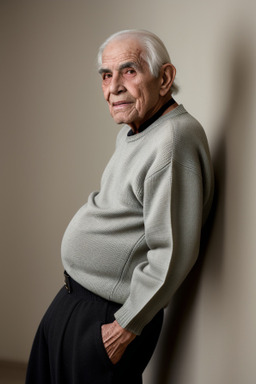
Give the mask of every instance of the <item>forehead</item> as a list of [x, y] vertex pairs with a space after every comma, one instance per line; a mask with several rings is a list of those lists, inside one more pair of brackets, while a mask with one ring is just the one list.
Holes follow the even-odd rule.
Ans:
[[141, 67], [145, 65], [145, 61], [141, 57], [143, 50], [141, 46], [138, 41], [131, 39], [126, 39], [114, 40], [107, 45], [102, 54], [102, 67], [113, 68], [118, 68], [122, 64], [126, 62], [132, 62], [136, 64]]

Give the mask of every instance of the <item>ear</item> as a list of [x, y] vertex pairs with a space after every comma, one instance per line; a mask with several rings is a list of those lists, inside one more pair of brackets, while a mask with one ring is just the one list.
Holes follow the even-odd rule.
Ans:
[[165, 63], [161, 68], [160, 72], [161, 82], [160, 91], [159, 91], [161, 96], [164, 96], [169, 92], [172, 85], [174, 81], [176, 74], [176, 68], [170, 63]]

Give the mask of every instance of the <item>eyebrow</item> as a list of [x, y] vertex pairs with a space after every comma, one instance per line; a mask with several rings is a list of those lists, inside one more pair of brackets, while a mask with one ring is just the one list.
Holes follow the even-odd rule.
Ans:
[[111, 70], [106, 68], [100, 68], [98, 71], [99, 74], [107, 73], [111, 73]]
[[[129, 61], [130, 62], [126, 62], [120, 65], [118, 68], [119, 71], [127, 68], [132, 68], [139, 69], [139, 65], [135, 62]], [[107, 68], [100, 68], [98, 72], [100, 73], [98, 74], [108, 73], [112, 73], [112, 70], [111, 70]]]
[[119, 70], [125, 69], [128, 68], [133, 68], [138, 69], [139, 67], [139, 65], [135, 62], [133, 62], [129, 61], [131, 62], [126, 62], [122, 64], [119, 66]]

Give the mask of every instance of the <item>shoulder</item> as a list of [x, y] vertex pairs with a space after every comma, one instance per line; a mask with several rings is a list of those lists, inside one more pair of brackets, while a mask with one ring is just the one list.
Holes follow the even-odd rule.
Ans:
[[181, 141], [184, 146], [187, 143], [194, 143], [201, 140], [205, 140], [206, 136], [203, 128], [199, 121], [190, 114], [186, 110], [183, 105], [179, 105], [174, 111], [169, 114], [164, 115], [159, 122], [161, 129], [161, 134], [167, 135], [172, 137], [173, 144], [177, 144]]
[[154, 128], [148, 138], [152, 143], [152, 146], [161, 151], [167, 150], [172, 155], [178, 151], [185, 151], [207, 143], [206, 135], [202, 126], [192, 115], [187, 112], [183, 105], [180, 105], [174, 110], [167, 114], [162, 116], [157, 122]]
[[163, 165], [175, 161], [181, 165], [187, 166], [193, 169], [198, 169], [202, 153], [209, 153], [208, 143], [205, 132], [201, 124], [192, 115], [188, 113], [181, 104], [179, 107], [159, 119], [158, 124], [155, 128], [154, 133], [155, 138], [152, 145], [156, 148], [158, 155], [158, 160]]

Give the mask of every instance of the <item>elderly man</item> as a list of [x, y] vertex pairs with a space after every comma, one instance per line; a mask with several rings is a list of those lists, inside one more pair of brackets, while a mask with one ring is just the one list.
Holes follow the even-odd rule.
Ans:
[[201, 230], [210, 210], [213, 194], [213, 173], [206, 136], [201, 126], [183, 107], [175, 102], [172, 95], [176, 88], [174, 81], [176, 71], [162, 42], [153, 33], [137, 30], [129, 30], [112, 35], [99, 49], [99, 72], [101, 76], [103, 93], [114, 121], [123, 125], [117, 137], [116, 149], [103, 174], [100, 191], [90, 194], [87, 203], [79, 210], [70, 223], [64, 235], [62, 245], [62, 259], [65, 271], [65, 286], [58, 294], [45, 315], [39, 327], [32, 350], [27, 375], [27, 384], [83, 384], [142, 383], [142, 373], [154, 350], [162, 326], [163, 310], [196, 261], [199, 250]]

